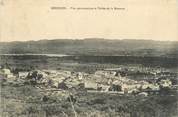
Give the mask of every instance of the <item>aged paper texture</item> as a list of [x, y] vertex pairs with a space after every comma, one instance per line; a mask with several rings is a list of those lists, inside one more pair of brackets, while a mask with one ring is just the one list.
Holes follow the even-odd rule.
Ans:
[[178, 117], [178, 20], [178, 0], [0, 0], [0, 117]]

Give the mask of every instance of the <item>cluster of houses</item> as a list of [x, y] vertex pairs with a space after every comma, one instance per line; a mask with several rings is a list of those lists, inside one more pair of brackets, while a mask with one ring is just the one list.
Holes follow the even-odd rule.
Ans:
[[89, 91], [104, 92], [108, 93], [111, 92], [119, 92], [125, 94], [131, 93], [136, 94], [142, 94], [147, 95], [148, 90], [149, 91], [157, 92], [162, 88], [171, 88], [172, 86], [172, 82], [168, 79], [162, 79], [157, 82], [151, 83], [148, 82], [143, 80], [142, 81], [138, 81], [127, 78], [128, 77], [124, 75], [119, 72], [109, 69], [97, 71], [96, 72], [92, 74], [81, 72], [74, 72], [62, 70], [36, 70], [28, 72], [19, 72], [18, 75], [14, 75], [9, 69], [0, 69], [0, 75], [4, 76], [4, 78], [11, 79], [20, 79], [26, 82], [28, 81], [33, 84], [40, 84], [45, 87], [48, 88], [55, 88], [65, 90], [72, 89]]
[[14, 78], [16, 77], [12, 74], [14, 73], [11, 73], [10, 69], [1, 69], [0, 72], [1, 75], [6, 78]]

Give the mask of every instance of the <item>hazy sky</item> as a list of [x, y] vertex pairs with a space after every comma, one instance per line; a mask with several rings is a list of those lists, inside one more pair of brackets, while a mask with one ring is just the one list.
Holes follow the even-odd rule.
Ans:
[[[1, 6], [0, 13], [1, 11], [0, 22], [0, 41], [25, 41], [30, 40], [53, 39], [77, 39], [90, 38], [97, 37], [95, 38], [118, 39], [142, 39], [163, 40], [178, 41], [178, 0], [1, 0]], [[125, 10], [103, 10], [99, 9], [93, 10], [71, 10], [73, 9], [59, 10], [61, 9], [52, 10], [51, 7], [68, 7], [66, 8], [75, 7], [73, 8], [82, 7], [88, 8], [105, 7], [110, 7], [125, 8]]]

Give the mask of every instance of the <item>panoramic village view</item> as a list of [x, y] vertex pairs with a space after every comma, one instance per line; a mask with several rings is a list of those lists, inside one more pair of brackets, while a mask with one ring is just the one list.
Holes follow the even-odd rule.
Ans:
[[178, 117], [178, 21], [178, 0], [0, 0], [0, 117]]
[[[120, 51], [112, 53], [119, 44], [122, 43], [127, 45], [131, 43], [134, 47], [134, 43], [129, 41], [124, 43], [121, 41], [115, 43], [99, 40], [92, 42], [87, 40], [86, 42], [72, 41], [72, 45], [76, 45], [69, 51], [64, 45], [63, 49], [68, 52], [51, 54], [49, 51], [57, 51], [58, 46], [61, 44], [67, 45], [71, 42], [50, 42], [40, 42], [6, 43], [2, 43], [0, 69], [1, 97], [1, 116], [4, 117], [178, 117], [178, 81], [177, 83], [178, 77], [177, 51], [175, 45], [168, 57], [165, 53], [165, 50], [157, 52], [156, 50], [150, 50], [143, 45], [144, 49], [132, 51], [132, 48], [125, 51]], [[89, 44], [93, 45], [96, 44], [95, 51], [90, 50], [90, 46], [85, 46]], [[106, 51], [104, 51], [106, 47], [101, 47], [104, 43], [109, 45], [107, 46], [112, 46]], [[158, 46], [154, 46], [159, 48], [169, 44], [163, 42]], [[84, 45], [83, 52], [80, 45], [78, 48], [77, 43]], [[47, 51], [41, 54], [37, 51], [44, 51], [47, 47]], [[25, 52], [30, 49], [35, 52], [27, 53]], [[96, 43], [101, 43], [100, 48], [98, 46]], [[173, 47], [171, 42], [169, 50]], [[33, 48], [36, 46], [39, 50]], [[154, 56], [155, 53], [160, 56]], [[50, 45], [57, 44], [50, 47]], [[132, 52], [135, 55], [131, 55]], [[44, 46], [45, 44], [49, 46]], [[136, 54], [141, 54], [141, 56]]]

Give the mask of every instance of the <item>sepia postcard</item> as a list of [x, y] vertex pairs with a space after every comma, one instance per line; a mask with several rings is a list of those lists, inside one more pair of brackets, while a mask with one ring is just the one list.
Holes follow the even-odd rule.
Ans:
[[178, 0], [0, 0], [0, 117], [178, 117]]

